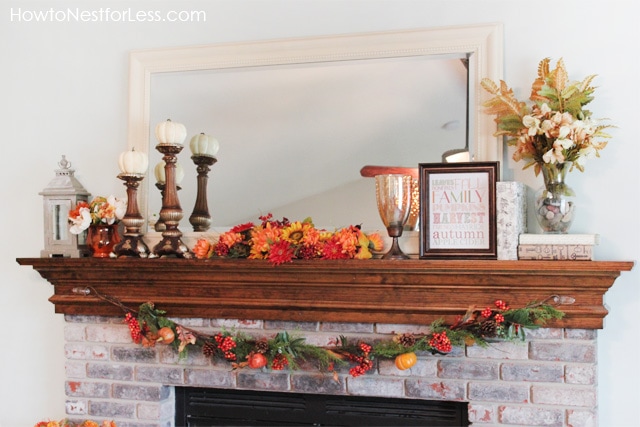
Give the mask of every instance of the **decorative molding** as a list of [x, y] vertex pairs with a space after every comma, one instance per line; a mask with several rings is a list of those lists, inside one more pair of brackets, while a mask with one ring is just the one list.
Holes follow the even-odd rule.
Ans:
[[635, 263], [627, 261], [566, 261], [418, 260], [392, 261], [381, 260], [299, 261], [275, 267], [263, 260], [235, 260], [229, 259], [189, 260], [173, 258], [149, 259], [125, 258], [104, 260], [89, 258], [18, 258], [19, 265], [30, 265], [54, 286], [54, 294], [50, 299], [58, 313], [88, 315], [122, 315], [119, 308], [96, 297], [78, 291], [92, 287], [101, 294], [114, 297], [135, 310], [143, 302], [151, 301], [174, 317], [265, 319], [293, 321], [359, 322], [413, 324], [428, 324], [439, 318], [451, 323], [471, 306], [483, 306], [497, 299], [503, 299], [513, 306], [523, 306], [532, 301], [540, 301], [552, 295], [572, 297], [576, 302], [560, 307], [566, 314], [565, 318], [547, 325], [553, 327], [601, 329], [607, 312], [602, 298], [622, 271], [630, 271]]

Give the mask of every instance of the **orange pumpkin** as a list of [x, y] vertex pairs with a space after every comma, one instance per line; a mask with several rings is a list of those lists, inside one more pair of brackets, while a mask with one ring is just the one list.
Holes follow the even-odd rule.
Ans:
[[395, 358], [395, 363], [396, 367], [400, 370], [405, 370], [410, 368], [417, 363], [417, 355], [413, 352], [404, 353], [399, 355]]
[[170, 327], [164, 327], [158, 330], [158, 337], [157, 341], [163, 344], [167, 344], [167, 345], [173, 342], [175, 338], [175, 335], [173, 331]]

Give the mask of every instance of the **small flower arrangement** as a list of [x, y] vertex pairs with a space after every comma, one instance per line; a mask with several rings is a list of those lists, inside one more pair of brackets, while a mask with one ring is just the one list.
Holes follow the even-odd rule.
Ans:
[[498, 85], [489, 79], [482, 79], [481, 84], [484, 89], [494, 96], [483, 104], [487, 114], [495, 115], [498, 129], [494, 136], [507, 136], [507, 144], [517, 148], [512, 158], [516, 161], [524, 160], [526, 163], [523, 169], [533, 166], [537, 177], [543, 164], [572, 162], [571, 166], [583, 171], [586, 160], [592, 157], [599, 157], [599, 151], [607, 145], [606, 139], [612, 137], [603, 131], [612, 126], [602, 124], [591, 117], [591, 112], [582, 108], [594, 99], [593, 93], [596, 89], [590, 85], [595, 75], [587, 76], [582, 82], [571, 82], [562, 59], [558, 60], [555, 69], [549, 70], [550, 58], [545, 58], [538, 65], [538, 76], [533, 83], [530, 98], [534, 105], [530, 108], [515, 97], [511, 88], [503, 81]]
[[118, 223], [124, 216], [126, 212], [127, 204], [126, 200], [118, 199], [112, 195], [106, 198], [101, 196], [94, 198], [92, 202], [88, 203], [83, 201], [79, 202], [74, 209], [70, 210], [68, 217], [70, 226], [70, 232], [74, 234], [79, 234], [91, 225], [97, 225], [101, 224], [110, 225]]
[[67, 419], [64, 419], [60, 421], [41, 421], [37, 423], [34, 427], [117, 427], [116, 422], [112, 421], [105, 420], [100, 424], [94, 421], [88, 420], [83, 421], [79, 423], [72, 422]]
[[315, 228], [310, 218], [300, 221], [291, 222], [285, 218], [281, 220], [274, 220], [271, 214], [259, 217], [262, 222], [258, 225], [247, 223], [236, 226], [221, 235], [217, 242], [213, 243], [205, 239], [199, 239], [193, 249], [195, 256], [200, 259], [210, 258], [215, 256], [220, 257], [259, 259], [266, 259], [276, 266], [297, 259], [368, 259], [372, 257], [372, 251], [382, 250], [383, 244], [381, 236], [377, 232], [368, 235], [361, 231], [360, 226], [350, 226], [332, 232]]

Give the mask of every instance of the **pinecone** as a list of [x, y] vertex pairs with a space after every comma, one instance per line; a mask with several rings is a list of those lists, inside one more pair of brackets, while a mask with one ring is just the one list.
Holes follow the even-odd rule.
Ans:
[[497, 328], [498, 327], [497, 323], [493, 320], [484, 320], [479, 326], [478, 331], [481, 336], [490, 338], [496, 336]]
[[269, 345], [266, 339], [262, 339], [258, 341], [257, 341], [255, 345], [255, 352], [263, 354], [269, 351]]
[[205, 357], [213, 357], [215, 353], [217, 348], [216, 344], [210, 341], [207, 341], [203, 344], [202, 351]]
[[397, 335], [397, 342], [406, 348], [411, 347], [416, 344], [416, 339], [414, 335], [410, 333], [405, 333]]

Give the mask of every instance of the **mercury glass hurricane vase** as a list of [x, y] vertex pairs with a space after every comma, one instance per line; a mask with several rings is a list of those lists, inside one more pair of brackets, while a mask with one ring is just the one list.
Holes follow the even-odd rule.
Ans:
[[412, 177], [408, 175], [392, 174], [380, 175], [375, 176], [376, 188], [377, 204], [380, 216], [386, 228], [389, 235], [392, 239], [392, 244], [390, 250], [381, 258], [386, 259], [408, 259], [409, 257], [403, 253], [398, 244], [398, 238], [402, 235], [403, 229], [409, 215], [411, 204], [411, 195]]

